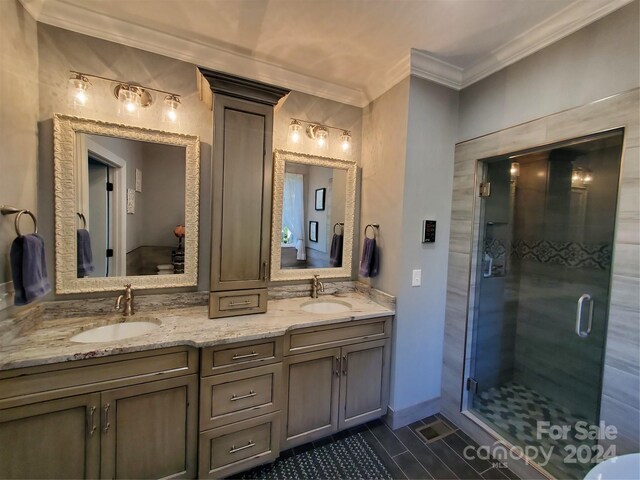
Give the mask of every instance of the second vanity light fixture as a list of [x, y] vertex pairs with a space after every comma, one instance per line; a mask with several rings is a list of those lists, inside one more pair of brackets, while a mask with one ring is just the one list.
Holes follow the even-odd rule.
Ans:
[[346, 153], [350, 151], [351, 145], [351, 133], [347, 130], [340, 128], [302, 120], [301, 119], [291, 118], [289, 129], [289, 139], [291, 143], [296, 144], [301, 143], [303, 139], [302, 134], [304, 125], [306, 125], [304, 131], [309, 138], [315, 141], [318, 148], [327, 150], [329, 142], [329, 129], [340, 131], [340, 143], [342, 151]]
[[181, 103], [180, 95], [174, 93], [140, 85], [136, 83], [129, 83], [109, 78], [75, 71], [70, 71], [69, 86], [70, 101], [74, 107], [83, 107], [89, 102], [89, 89], [91, 85], [89, 78], [99, 79], [113, 83], [113, 93], [118, 102], [118, 114], [126, 116], [138, 116], [141, 108], [145, 108], [151, 106], [154, 101], [151, 91], [164, 95], [164, 99], [163, 120], [170, 123], [177, 123], [178, 119], [178, 109]]

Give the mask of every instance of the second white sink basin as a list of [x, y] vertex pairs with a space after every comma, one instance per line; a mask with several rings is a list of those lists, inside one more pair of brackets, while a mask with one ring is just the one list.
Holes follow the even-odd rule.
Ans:
[[70, 338], [70, 341], [78, 343], [96, 343], [116, 341], [122, 340], [146, 334], [156, 329], [160, 326], [160, 322], [152, 320], [146, 319], [146, 321], [131, 321], [123, 323], [117, 323], [98, 327], [87, 330], [77, 334]]
[[301, 309], [306, 312], [311, 313], [323, 314], [340, 313], [349, 311], [353, 308], [349, 303], [337, 300], [312, 300], [301, 305]]

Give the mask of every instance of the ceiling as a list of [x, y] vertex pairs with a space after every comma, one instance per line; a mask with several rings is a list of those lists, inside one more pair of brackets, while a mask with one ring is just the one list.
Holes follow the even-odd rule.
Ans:
[[102, 0], [20, 0], [38, 21], [217, 69], [351, 104], [364, 106], [410, 73], [429, 79], [456, 89], [460, 89], [534, 52], [619, 8], [631, 0], [252, 0], [132, 0], [115, 2]]

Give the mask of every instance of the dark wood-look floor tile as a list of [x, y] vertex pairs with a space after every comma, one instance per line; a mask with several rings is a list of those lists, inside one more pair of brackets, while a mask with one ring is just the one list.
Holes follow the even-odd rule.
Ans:
[[414, 480], [421, 479], [427, 479], [431, 480], [432, 478], [425, 469], [415, 458], [410, 452], [407, 451], [394, 457], [394, 460], [402, 470], [408, 479]]
[[366, 442], [374, 451], [378, 456], [385, 467], [389, 472], [394, 480], [398, 479], [403, 480], [407, 478], [404, 473], [370, 431], [366, 430], [361, 433]]
[[[477, 458], [477, 447], [470, 445], [460, 436], [456, 432], [442, 438], [443, 441], [450, 447], [473, 468], [476, 472], [481, 473], [493, 467], [492, 463], [484, 459]], [[465, 456], [465, 448], [467, 453]]]
[[313, 447], [316, 448], [324, 446], [328, 444], [332, 443], [338, 439], [333, 436], [334, 435], [330, 435], [328, 436], [312, 442]]
[[406, 451], [406, 447], [402, 444], [386, 424], [381, 421], [374, 421], [367, 424], [369, 429], [392, 457]]
[[429, 448], [425, 443], [421, 441], [413, 431], [408, 427], [404, 427], [395, 431], [396, 435], [400, 440], [421, 464], [429, 473], [435, 479], [449, 480], [458, 478], [453, 471], [446, 466]]
[[492, 468], [482, 473], [482, 478], [488, 480], [506, 480], [509, 478], [498, 468]]
[[449, 469], [461, 480], [477, 480], [481, 475], [473, 468], [441, 439], [429, 444], [428, 446]]
[[505, 466], [504, 466], [500, 468], [499, 467], [500, 472], [509, 479], [512, 480], [520, 480], [520, 477], [513, 472], [512, 470]]

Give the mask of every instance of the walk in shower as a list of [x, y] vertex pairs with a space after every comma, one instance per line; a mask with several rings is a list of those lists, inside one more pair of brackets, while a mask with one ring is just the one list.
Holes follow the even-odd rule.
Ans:
[[558, 478], [582, 478], [592, 465], [578, 459], [572, 462], [572, 451], [583, 444], [591, 449], [596, 440], [579, 440], [573, 427], [567, 438], [553, 438], [538, 429], [543, 424], [575, 427], [578, 420], [596, 426], [599, 420], [602, 374], [610, 289], [612, 260], [623, 134], [620, 129], [543, 148], [485, 160], [479, 163], [478, 171], [482, 178], [479, 228], [476, 249], [475, 288], [469, 293], [472, 310], [468, 357], [466, 403], [469, 412], [513, 445], [540, 447], [553, 453], [543, 468]]

